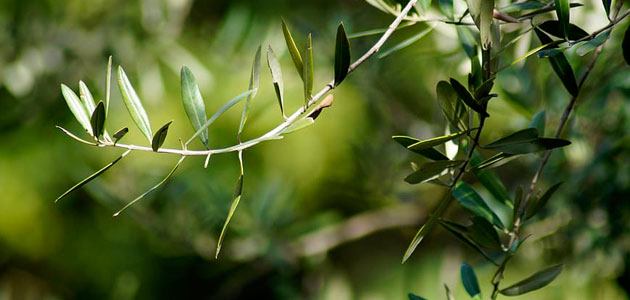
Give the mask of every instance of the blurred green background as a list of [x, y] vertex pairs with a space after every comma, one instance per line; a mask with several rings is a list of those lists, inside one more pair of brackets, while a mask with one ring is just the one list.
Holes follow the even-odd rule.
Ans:
[[[317, 90], [332, 78], [335, 27], [342, 20], [350, 33], [387, 26], [393, 19], [360, 0], [274, 1], [113, 0], [2, 0], [0, 10], [0, 299], [405, 299], [409, 291], [431, 299], [444, 299], [442, 283], [448, 283], [459, 299], [467, 299], [457, 277], [460, 263], [474, 264], [486, 296], [494, 267], [440, 229], [430, 235], [406, 265], [399, 264], [404, 250], [429, 211], [445, 192], [441, 187], [404, 184], [410, 161], [418, 161], [390, 139], [393, 134], [406, 134], [426, 138], [441, 134], [445, 125], [435, 101], [435, 83], [452, 76], [463, 78], [469, 66], [453, 28], [443, 24], [421, 41], [389, 58], [369, 60], [335, 92], [335, 104], [318, 118], [314, 127], [245, 151], [245, 191], [218, 260], [213, 259], [216, 242], [228, 210], [238, 174], [238, 158], [232, 154], [213, 156], [208, 169], [203, 169], [203, 158], [187, 159], [170, 182], [116, 219], [111, 214], [163, 178], [178, 157], [134, 152], [107, 173], [59, 203], [52, 203], [60, 193], [120, 155], [120, 149], [99, 149], [77, 143], [54, 128], [57, 124], [81, 133], [59, 92], [60, 82], [78, 90], [78, 80], [85, 80], [97, 99], [103, 99], [107, 57], [113, 54], [115, 65], [123, 65], [141, 97], [154, 127], [174, 119], [166, 146], [179, 148], [177, 137], [188, 138], [193, 133], [180, 101], [179, 70], [184, 63], [195, 73], [209, 112], [214, 112], [229, 99], [247, 89], [250, 66], [257, 45], [272, 45], [284, 68], [287, 112], [295, 111], [302, 102], [302, 86], [288, 56], [280, 28], [281, 15], [288, 21], [299, 45], [313, 33]], [[506, 283], [514, 282], [549, 264], [564, 262], [568, 267], [552, 285], [523, 299], [627, 299], [630, 288], [630, 73], [621, 56], [620, 46], [623, 29], [616, 29], [585, 88], [583, 97], [565, 135], [574, 144], [553, 154], [540, 186], [566, 182], [542, 217], [527, 227], [532, 236], [508, 270]], [[526, 126], [534, 113], [546, 107], [549, 136], [569, 98], [547, 64], [534, 57], [501, 73], [496, 90], [502, 96], [490, 104], [491, 119], [482, 140], [486, 142]], [[264, 62], [261, 89], [253, 104], [244, 138], [257, 137], [282, 121], [268, 70]], [[497, 170], [510, 192], [530, 180], [540, 157], [531, 155]], [[241, 106], [237, 106], [210, 128], [210, 142], [215, 148], [235, 144]], [[144, 139], [130, 120], [114, 85], [108, 131], [127, 126], [132, 130], [125, 141], [142, 144]], [[571, 20], [590, 31], [606, 23], [599, 1], [590, 1]], [[351, 40], [354, 58], [368, 49], [377, 37]], [[386, 48], [425, 27], [418, 25], [397, 32]], [[515, 57], [537, 43], [527, 38], [505, 54]], [[579, 75], [589, 58], [567, 53]], [[448, 212], [451, 219], [464, 218], [467, 213], [455, 206]]]

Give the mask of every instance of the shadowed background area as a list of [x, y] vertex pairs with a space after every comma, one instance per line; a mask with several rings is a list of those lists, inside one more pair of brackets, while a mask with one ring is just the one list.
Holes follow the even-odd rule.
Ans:
[[[257, 46], [272, 46], [284, 69], [286, 112], [294, 112], [303, 102], [302, 84], [285, 47], [279, 19], [286, 19], [300, 48], [304, 46], [308, 32], [313, 34], [316, 92], [332, 79], [335, 33], [340, 20], [350, 33], [385, 27], [394, 19], [360, 0], [314, 1], [72, 0], [1, 1], [0, 9], [0, 299], [405, 299], [410, 291], [430, 299], [444, 299], [442, 283], [448, 283], [457, 299], [468, 299], [458, 279], [460, 263], [474, 264], [484, 290], [491, 278], [493, 267], [441, 228], [430, 234], [406, 265], [399, 264], [408, 243], [445, 190], [437, 185], [409, 185], [402, 180], [411, 171], [408, 162], [421, 160], [392, 141], [391, 135], [402, 134], [425, 138], [443, 134], [445, 123], [435, 100], [435, 83], [452, 76], [463, 78], [470, 68], [453, 28], [443, 23], [420, 41], [389, 57], [370, 59], [335, 90], [335, 104], [323, 112], [314, 125], [278, 141], [265, 142], [244, 152], [245, 176], [243, 198], [230, 227], [219, 260], [214, 259], [216, 243], [227, 214], [239, 173], [236, 154], [215, 155], [205, 170], [203, 157], [187, 159], [169, 182], [115, 219], [111, 214], [162, 179], [179, 157], [152, 153], [132, 153], [108, 172], [55, 205], [56, 196], [123, 153], [121, 149], [100, 149], [75, 142], [55, 128], [57, 124], [79, 134], [83, 131], [67, 108], [58, 86], [62, 82], [77, 91], [79, 79], [87, 83], [97, 100], [105, 98], [105, 74], [108, 56], [124, 67], [143, 102], [154, 128], [173, 119], [165, 147], [176, 148], [194, 133], [182, 107], [179, 71], [186, 64], [197, 78], [209, 115], [248, 87], [251, 64]], [[539, 299], [626, 299], [630, 289], [630, 163], [630, 76], [620, 54], [603, 56], [594, 69], [577, 110], [565, 134], [574, 144], [553, 154], [540, 186], [565, 182], [545, 211], [528, 229], [532, 235], [506, 275], [506, 282], [513, 282], [547, 265], [563, 261], [568, 266], [556, 282], [530, 296]], [[492, 117], [481, 141], [488, 142], [526, 126], [534, 113], [546, 107], [549, 136], [570, 96], [563, 90], [548, 65], [533, 57], [502, 72], [495, 89], [501, 96], [488, 107]], [[243, 139], [255, 138], [282, 122], [264, 53], [260, 92], [253, 102]], [[209, 130], [211, 148], [235, 145], [242, 104], [225, 113]], [[127, 143], [147, 143], [130, 118], [114, 84], [108, 122], [109, 133], [128, 126]], [[511, 194], [532, 176], [540, 156], [528, 155], [497, 170]], [[571, 20], [591, 31], [606, 23], [605, 16], [587, 20], [584, 15], [595, 10], [600, 1], [590, 1]], [[350, 40], [354, 60], [376, 41], [377, 35]], [[397, 31], [385, 49], [427, 27], [423, 23]], [[616, 30], [603, 53], [619, 53], [623, 31]], [[528, 38], [510, 50], [516, 56], [537, 43]], [[455, 220], [468, 214], [454, 205], [447, 215]], [[568, 53], [569, 60], [583, 66], [588, 58]], [[465, 179], [477, 187], [475, 177]], [[203, 148], [197, 140], [191, 147]]]

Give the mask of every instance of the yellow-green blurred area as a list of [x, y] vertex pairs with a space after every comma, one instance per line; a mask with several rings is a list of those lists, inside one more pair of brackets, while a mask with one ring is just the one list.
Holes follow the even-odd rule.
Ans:
[[[394, 19], [360, 0], [331, 1], [124, 0], [4, 0], [0, 2], [0, 299], [406, 299], [410, 291], [429, 299], [445, 299], [443, 284], [448, 284], [457, 299], [469, 299], [459, 279], [459, 265], [465, 262], [475, 267], [484, 296], [489, 297], [494, 266], [439, 227], [428, 236], [406, 264], [399, 263], [409, 242], [446, 189], [431, 185], [409, 185], [402, 180], [410, 172], [409, 161], [423, 161], [390, 139], [399, 133], [424, 139], [443, 134], [446, 123], [435, 100], [435, 84], [452, 76], [464, 81], [470, 65], [452, 26], [440, 22], [430, 34], [411, 46], [382, 59], [373, 56], [334, 91], [335, 102], [311, 126], [279, 140], [266, 142], [244, 151], [244, 194], [230, 226], [219, 259], [214, 258], [217, 239], [230, 206], [239, 171], [236, 153], [212, 156], [206, 170], [203, 157], [187, 158], [170, 181], [115, 219], [112, 214], [162, 179], [177, 161], [177, 156], [134, 151], [103, 175], [56, 204], [54, 200], [68, 188], [115, 159], [124, 150], [98, 148], [76, 142], [54, 127], [58, 124], [89, 140], [66, 106], [58, 86], [63, 82], [78, 92], [78, 80], [86, 82], [97, 100], [104, 99], [107, 58], [113, 54], [115, 67], [122, 64], [146, 108], [154, 131], [167, 121], [174, 120], [164, 147], [177, 148], [194, 133], [182, 106], [179, 70], [186, 64], [197, 78], [209, 115], [248, 87], [252, 60], [257, 47], [272, 46], [282, 65], [285, 87], [285, 109], [289, 114], [304, 104], [302, 84], [287, 51], [280, 25], [281, 16], [287, 21], [300, 48], [304, 46], [308, 32], [313, 34], [316, 92], [332, 79], [336, 26], [343, 21], [349, 33], [385, 27]], [[630, 286], [630, 72], [621, 55], [621, 43], [627, 20], [614, 30], [586, 84], [564, 136], [573, 142], [570, 147], [554, 152], [539, 185], [543, 189], [563, 180], [564, 184], [541, 214], [526, 224], [525, 235], [531, 235], [506, 271], [505, 286], [552, 264], [565, 263], [565, 270], [550, 286], [520, 298], [527, 299], [627, 299]], [[490, 119], [481, 139], [483, 144], [525, 127], [534, 113], [547, 109], [547, 136], [552, 136], [569, 97], [547, 62], [534, 56], [501, 72], [494, 90], [500, 95], [489, 104]], [[253, 101], [243, 139], [256, 138], [282, 122], [264, 51], [261, 87]], [[518, 185], [527, 186], [541, 157], [531, 154], [496, 169], [511, 196]], [[131, 129], [123, 142], [149, 146], [129, 116], [114, 83], [107, 127], [110, 134], [123, 127]], [[235, 145], [243, 103], [224, 114], [209, 130], [211, 148]], [[570, 20], [590, 32], [607, 23], [600, 1], [586, 1]], [[504, 52], [503, 66], [540, 44], [529, 34]], [[390, 47], [428, 26], [419, 24], [397, 31], [383, 49]], [[378, 39], [374, 36], [350, 40], [354, 60]], [[454, 202], [446, 218], [463, 223], [471, 215]], [[578, 75], [592, 57], [566, 52]], [[485, 197], [491, 197], [472, 175], [464, 178]], [[461, 15], [465, 2], [455, 0], [456, 11]], [[519, 29], [506, 27], [506, 38]], [[198, 140], [190, 147], [203, 149]]]

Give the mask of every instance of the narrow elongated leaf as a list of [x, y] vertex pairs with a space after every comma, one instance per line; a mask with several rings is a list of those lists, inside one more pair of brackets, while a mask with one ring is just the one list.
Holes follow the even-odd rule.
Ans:
[[604, 7], [606, 13], [607, 19], [608, 17], [610, 21], [610, 10], [612, 2], [612, 0], [602, 0], [602, 3]]
[[270, 45], [267, 50], [267, 58], [268, 66], [270, 70], [274, 87], [275, 92], [277, 97], [280, 109], [283, 116], [286, 119], [284, 112], [284, 86], [282, 73], [280, 64], [277, 59], [273, 50]]
[[282, 130], [279, 134], [280, 135], [285, 135], [297, 131], [314, 124], [314, 120], [310, 117], [306, 117], [297, 121], [291, 125]]
[[92, 131], [90, 121], [90, 116], [87, 111], [85, 107], [74, 92], [67, 86], [61, 83], [61, 88], [62, 94], [70, 110], [74, 114], [75, 118], [88, 133], [88, 134], [92, 135]]
[[260, 70], [261, 62], [261, 45], [257, 49], [253, 63], [252, 68], [250, 79], [249, 88], [252, 92], [247, 98], [243, 111], [239, 127], [238, 134], [238, 140], [240, 141], [243, 130], [249, 114], [251, 100], [255, 97], [259, 87]]
[[93, 114], [94, 110], [96, 107], [94, 99], [91, 93], [86, 84], [82, 81], [79, 82], [80, 98], [87, 111], [89, 115]]
[[527, 213], [527, 219], [531, 218], [532, 217], [538, 213], [547, 203], [551, 197], [557, 190], [560, 186], [561, 186], [562, 182], [559, 182], [549, 188], [536, 202], [532, 202], [529, 207]]
[[537, 1], [523, 1], [525, 2], [520, 2], [512, 3], [501, 8], [498, 10], [504, 13], [508, 13], [526, 10], [537, 9], [542, 8], [546, 6], [544, 3]]
[[451, 293], [450, 289], [449, 288], [445, 283], [444, 285], [445, 291], [447, 300], [455, 300]]
[[464, 182], [459, 182], [457, 186], [453, 192], [453, 197], [457, 199], [458, 203], [476, 215], [484, 218], [491, 223], [501, 229], [505, 228], [505, 227], [500, 219], [496, 214], [486, 203], [476, 191], [472, 189], [469, 185]]
[[498, 235], [494, 227], [485, 218], [474, 216], [472, 219], [473, 224], [468, 228], [470, 233], [471, 238], [477, 243], [483, 247], [490, 249], [497, 250], [501, 250], [501, 243]]
[[568, 48], [553, 48], [551, 49], [544, 49], [537, 52], [536, 55], [539, 58], [546, 58], [555, 56], [562, 53], [563, 51], [567, 49]]
[[106, 119], [108, 115], [109, 106], [109, 102], [111, 97], [111, 77], [112, 63], [113, 59], [111, 55], [110, 55], [108, 59], [108, 62], [106, 74], [106, 90], [105, 105]]
[[445, 143], [445, 142], [453, 140], [462, 136], [463, 136], [469, 132], [470, 131], [464, 131], [452, 134], [429, 139], [420, 141], [409, 146], [407, 147], [411, 150], [421, 150], [431, 148]]
[[591, 40], [584, 42], [579, 45], [576, 46], [576, 53], [581, 56], [583, 56], [594, 50], [601, 45], [605, 43], [608, 39], [611, 30], [607, 30], [600, 34], [598, 36]]
[[[491, 193], [494, 198], [508, 207], [513, 207], [506, 189], [501, 180], [498, 176], [494, 171], [489, 169], [473, 168], [472, 170], [476, 177], [487, 190]], [[482, 162], [482, 158], [480, 154], [476, 151], [472, 155], [470, 163], [475, 166], [480, 164]]]
[[473, 167], [474, 169], [495, 168], [503, 165], [519, 157], [519, 155], [505, 153], [501, 152], [485, 160], [478, 164]]
[[453, 198], [451, 193], [447, 193], [444, 199], [442, 199], [436, 208], [433, 212], [428, 219], [418, 231], [412, 240], [405, 253], [402, 260], [403, 264], [408, 260], [415, 250], [420, 243], [424, 238], [433, 228], [448, 207]]
[[91, 124], [93, 131], [93, 135], [97, 140], [102, 136], [104, 132], [105, 116], [105, 110], [104, 105], [102, 101], [99, 101], [98, 105], [97, 105], [92, 114], [91, 119]]
[[115, 144], [127, 134], [129, 130], [128, 129], [127, 127], [126, 127], [119, 130], [113, 135], [114, 139], [114, 144]]
[[490, 78], [484, 82], [477, 88], [475, 89], [474, 94], [474, 98], [478, 101], [483, 98], [488, 96], [490, 93], [494, 85], [494, 79], [496, 78]]
[[164, 125], [157, 131], [152, 140], [152, 147], [153, 151], [157, 152], [158, 150], [163, 144], [166, 138], [168, 131], [169, 127], [173, 121], [171, 120]]
[[495, 2], [494, 0], [481, 0], [479, 28], [480, 34], [481, 45], [484, 50], [491, 48], [493, 40], [492, 36], [493, 18], [493, 14]]
[[536, 128], [528, 128], [516, 132], [509, 135], [491, 143], [484, 147], [490, 147], [488, 148], [517, 144], [530, 141], [534, 141], [538, 139], [539, 133]]
[[[182, 97], [184, 108], [194, 130], [198, 131], [207, 120], [205, 104], [193, 73], [187, 66], [183, 66], [180, 73], [181, 81]], [[199, 137], [205, 148], [209, 148], [208, 143], [208, 133], [207, 129], [201, 130]]]
[[406, 136], [393, 136], [392, 138], [401, 145], [415, 153], [419, 154], [429, 159], [438, 161], [441, 160], [448, 160], [450, 159], [437, 150], [433, 148], [421, 149], [418, 150], [414, 149], [409, 149], [408, 147], [413, 144], [420, 142], [422, 142], [418, 139]]
[[545, 130], [546, 116], [546, 114], [545, 110], [541, 110], [535, 114], [529, 124], [529, 128], [533, 128], [537, 129], [538, 134], [544, 134]]
[[[575, 97], [578, 93], [577, 82], [573, 70], [566, 57], [562, 52], [556, 55], [548, 58], [551, 65], [554, 71], [570, 94]], [[553, 41], [544, 33], [538, 29], [534, 29], [535, 32], [540, 41], [542, 45], [553, 43]], [[560, 0], [563, 1], [569, 1], [567, 0]]]
[[283, 18], [281, 21], [282, 25], [283, 34], [291, 57], [294, 63], [296, 69], [302, 80], [304, 80], [303, 75], [303, 62], [302, 57], [291, 34], [289, 29]]
[[346, 31], [342, 22], [338, 28], [336, 39], [335, 54], [335, 76], [334, 83], [336, 87], [344, 80], [348, 73], [348, 71], [351, 61], [351, 57], [350, 46]]
[[570, 142], [562, 139], [546, 138], [538, 138], [538, 130], [535, 128], [527, 128], [500, 139], [485, 146], [484, 148], [509, 154], [525, 154], [566, 146], [570, 144]]
[[441, 161], [429, 162], [424, 164], [420, 166], [419, 170], [407, 176], [404, 180], [408, 183], [413, 184], [423, 183], [435, 179], [440, 176], [446, 170], [457, 167], [464, 162], [460, 160], [456, 161], [442, 160]]
[[409, 300], [426, 300], [425, 298], [415, 295], [411, 293], [409, 293], [408, 296]]
[[453, 78], [451, 78], [450, 81], [451, 85], [455, 91], [463, 101], [466, 105], [481, 115], [485, 117], [489, 117], [489, 115], [486, 111], [485, 107], [481, 106], [473, 97], [470, 93], [463, 85]]
[[469, 231], [467, 227], [451, 222], [444, 220], [440, 220], [440, 225], [452, 234], [457, 238], [476, 251], [489, 261], [496, 265], [498, 265], [491, 256], [478, 244], [470, 237]]
[[238, 179], [236, 187], [233, 198], [233, 201], [231, 206], [227, 217], [222, 229], [217, 245], [216, 253], [215, 254], [215, 258], [218, 258], [219, 252], [220, 252], [225, 235], [230, 222], [240, 202], [241, 197], [242, 193], [243, 183], [243, 176], [242, 172]]
[[555, 8], [558, 20], [560, 21], [564, 39], [568, 39], [570, 30], [569, 26], [570, 22], [570, 7], [569, 0], [554, 0]]
[[507, 296], [516, 296], [524, 294], [541, 288], [547, 285], [555, 279], [559, 275], [562, 270], [562, 265], [556, 265], [536, 273], [533, 275], [507, 288], [500, 290], [500, 293]]
[[134, 199], [117, 212], [113, 215], [113, 217], [117, 217], [124, 211], [136, 203], [147, 195], [155, 190], [169, 180], [187, 156], [182, 156], [176, 164], [169, 172], [161, 181], [139, 196]]
[[152, 132], [148, 117], [144, 108], [142, 105], [140, 100], [122, 67], [119, 65], [118, 72], [118, 85], [125, 105], [131, 117], [137, 126], [150, 143], [152, 140]]
[[110, 163], [104, 167], [83, 180], [72, 187], [65, 192], [54, 201], [57, 202], [71, 193], [101, 175], [114, 165], [123, 158], [128, 155], [131, 151], [132, 150], [127, 150], [120, 156]]
[[630, 65], [630, 23], [624, 34], [624, 38], [622, 44], [622, 48], [623, 56], [627, 64]]
[[462, 264], [460, 269], [461, 275], [461, 279], [467, 293], [473, 298], [477, 297], [481, 298], [481, 292], [479, 287], [477, 278], [472, 267], [467, 264]]
[[466, 0], [468, 10], [474, 22], [478, 29], [480, 26], [480, 19], [482, 7], [482, 1], [484, 0]]
[[[551, 6], [544, 5], [546, 6], [545, 7], [523, 15], [519, 18], [521, 19], [525, 19], [529, 18], [555, 10], [555, 5]], [[570, 8], [582, 7], [585, 4], [577, 3], [570, 3]]]
[[[548, 20], [537, 26], [549, 34], [556, 37], [565, 39], [564, 30], [561, 22], [556, 20]], [[578, 26], [573, 24], [568, 24], [568, 31], [567, 35], [569, 40], [578, 40], [589, 36], [589, 33], [584, 30]]]
[[312, 97], [313, 85], [314, 74], [313, 67], [313, 58], [312, 37], [310, 33], [307, 38], [307, 47], [306, 47], [303, 69], [304, 90], [305, 106]]
[[517, 214], [519, 213], [522, 201], [523, 195], [523, 187], [520, 185], [518, 185], [516, 190], [514, 200], [513, 219], [514, 221], [518, 217]]
[[442, 12], [449, 20], [453, 20], [454, 18], [453, 0], [438, 0], [438, 6], [439, 8]]
[[407, 39], [406, 39], [392, 47], [388, 49], [383, 51], [377, 58], [381, 59], [399, 51], [413, 44], [418, 41], [432, 31], [434, 27], [433, 26], [429, 26], [429, 27], [421, 31]]
[[436, 87], [437, 100], [443, 114], [445, 118], [453, 127], [462, 130], [467, 126], [462, 122], [462, 119], [466, 113], [466, 109], [464, 104], [462, 103], [457, 94], [450, 84], [445, 81], [439, 81]]

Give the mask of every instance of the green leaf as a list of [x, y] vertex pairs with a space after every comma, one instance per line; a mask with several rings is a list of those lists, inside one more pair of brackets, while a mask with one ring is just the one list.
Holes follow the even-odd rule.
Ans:
[[433, 26], [429, 26], [429, 27], [421, 31], [407, 39], [406, 39], [392, 47], [388, 49], [383, 51], [377, 58], [381, 59], [399, 51], [413, 44], [418, 41], [432, 31], [434, 27]]
[[602, 0], [602, 3], [604, 7], [606, 13], [607, 19], [608, 17], [610, 21], [610, 9], [612, 2], [612, 0]]
[[118, 82], [123, 101], [131, 117], [140, 130], [150, 143], [152, 140], [152, 132], [148, 117], [144, 108], [142, 105], [140, 100], [135, 91], [122, 67], [119, 65], [118, 72]]
[[630, 25], [629, 25], [624, 34], [624, 38], [622, 44], [622, 48], [623, 56], [627, 64], [630, 65]]
[[529, 124], [529, 128], [533, 128], [537, 129], [538, 134], [544, 134], [545, 129], [546, 115], [546, 114], [545, 110], [541, 110], [535, 114]]
[[260, 72], [261, 62], [261, 45], [257, 49], [253, 63], [252, 68], [250, 79], [249, 88], [252, 92], [247, 98], [243, 111], [239, 127], [238, 134], [238, 140], [240, 141], [243, 130], [249, 114], [251, 100], [255, 97], [259, 87]]
[[444, 81], [439, 81], [436, 87], [437, 100], [441, 110], [445, 118], [451, 125], [454, 128], [462, 129], [467, 126], [462, 122], [462, 119], [466, 113], [466, 109], [464, 104], [460, 100], [456, 92], [448, 82]]
[[501, 152], [485, 160], [478, 164], [473, 167], [474, 169], [495, 168], [503, 165], [519, 157], [519, 155], [511, 154], [509, 154]]
[[124, 211], [142, 199], [147, 195], [152, 192], [158, 188], [171, 178], [172, 176], [187, 156], [182, 156], [176, 164], [170, 171], [161, 181], [139, 196], [134, 199], [117, 212], [113, 215], [113, 217], [117, 217]]
[[461, 98], [466, 105], [481, 115], [485, 117], [489, 117], [489, 115], [486, 111], [485, 107], [481, 106], [473, 97], [470, 93], [463, 85], [453, 78], [451, 78], [450, 81], [451, 85], [460, 98]]
[[96, 108], [94, 99], [86, 84], [82, 81], [79, 82], [80, 92], [80, 99], [85, 107], [87, 112], [91, 115], [94, 111], [95, 107]]
[[335, 74], [334, 85], [337, 86], [344, 80], [348, 73], [348, 71], [351, 61], [351, 57], [350, 46], [346, 31], [342, 22], [338, 28], [336, 39], [335, 52]]
[[165, 124], [157, 131], [152, 140], [152, 147], [153, 151], [157, 152], [158, 150], [163, 144], [166, 138], [168, 131], [169, 127], [173, 121], [173, 119]]
[[291, 57], [293, 61], [297, 71], [301, 78], [304, 80], [303, 75], [303, 62], [302, 57], [291, 34], [289, 29], [283, 18], [281, 21], [282, 25], [283, 34]]
[[492, 47], [493, 40], [492, 36], [493, 18], [493, 13], [495, 4], [495, 0], [481, 0], [479, 24], [480, 38], [482, 49], [486, 50]]
[[120, 156], [110, 163], [104, 167], [83, 180], [75, 185], [65, 192], [54, 201], [57, 202], [71, 193], [99, 176], [105, 172], [123, 158], [128, 155], [131, 151], [132, 150], [127, 150]]
[[509, 154], [524, 154], [566, 146], [570, 144], [570, 142], [566, 140], [551, 138], [538, 138], [538, 130], [535, 128], [527, 128], [500, 139], [483, 147], [484, 148]]
[[275, 92], [277, 97], [281, 112], [284, 118], [286, 119], [284, 112], [284, 86], [282, 73], [280, 64], [277, 59], [273, 50], [270, 45], [267, 50], [267, 58], [268, 66], [270, 70], [274, 87]]
[[481, 217], [475, 216], [472, 219], [473, 224], [468, 228], [470, 233], [471, 238], [477, 243], [483, 247], [490, 249], [497, 250], [501, 250], [501, 243], [498, 235], [494, 227], [485, 219]]
[[570, 22], [570, 7], [569, 0], [554, 0], [555, 8], [557, 15], [557, 17], [561, 25], [561, 28], [563, 33], [562, 37], [566, 39], [569, 37], [570, 27], [569, 28]]
[[535, 202], [531, 203], [531, 205], [528, 209], [527, 214], [527, 218], [525, 219], [528, 219], [532, 217], [538, 213], [547, 203], [551, 197], [557, 190], [560, 186], [561, 186], [562, 182], [559, 182], [549, 188], [540, 198], [540, 199]]
[[409, 175], [405, 179], [405, 181], [410, 184], [414, 184], [423, 183], [437, 178], [442, 175], [443, 171], [459, 166], [464, 162], [460, 160], [455, 161], [445, 160], [438, 161], [425, 163], [419, 168], [419, 170]]
[[[205, 105], [200, 91], [194, 75], [190, 69], [186, 66], [182, 66], [180, 74], [181, 80], [182, 97], [184, 108], [194, 130], [198, 131], [207, 120]], [[209, 148], [208, 143], [208, 133], [207, 128], [201, 131], [199, 137], [201, 141], [206, 148]]]
[[234, 193], [232, 205], [231, 206], [227, 217], [222, 229], [217, 245], [216, 253], [215, 254], [215, 258], [218, 258], [219, 253], [221, 249], [224, 238], [227, 231], [228, 226], [239, 204], [241, 198], [243, 185], [243, 174], [242, 172], [238, 179], [236, 188]]
[[517, 186], [515, 193], [514, 201], [513, 216], [513, 220], [516, 220], [517, 216], [518, 218], [517, 214], [519, 213], [521, 204], [522, 203], [523, 193], [523, 188], [520, 184], [519, 186]]
[[310, 117], [306, 117], [297, 121], [284, 129], [278, 134], [280, 135], [284, 135], [295, 132], [309, 126], [314, 124], [314, 120]]
[[500, 293], [507, 296], [516, 296], [524, 294], [541, 288], [547, 285], [555, 279], [559, 275], [562, 270], [562, 265], [557, 265], [548, 268], [544, 270], [540, 271], [533, 275], [507, 288], [500, 290]]
[[126, 127], [119, 130], [113, 135], [114, 139], [114, 144], [115, 144], [127, 134], [129, 130], [128, 129], [127, 127]]
[[422, 140], [407, 147], [411, 150], [422, 150], [434, 147], [445, 143], [448, 141], [450, 141], [460, 137], [468, 133], [470, 131], [464, 131], [460, 132], [444, 136], [442, 136], [425, 140]]
[[[573, 70], [566, 57], [563, 53], [561, 53], [554, 56], [548, 58], [551, 65], [553, 69], [556, 74], [560, 79], [567, 90], [572, 96], [576, 97], [578, 93], [578, 89], [577, 82]], [[553, 42], [548, 36], [538, 29], [534, 29], [535, 32], [539, 39], [542, 44], [549, 44]], [[560, 0], [565, 1], [567, 0]]]
[[525, 10], [537, 9], [542, 8], [547, 6], [543, 3], [538, 1], [527, 1], [523, 2], [520, 2], [512, 3], [503, 7], [498, 10], [502, 12], [505, 13], [517, 12]]
[[408, 294], [409, 300], [426, 300], [426, 299], [419, 296], [415, 295], [411, 293]]
[[484, 0], [466, 0], [468, 10], [477, 28], [480, 28], [480, 19], [482, 8], [482, 1]]
[[[508, 207], [512, 208], [512, 203], [505, 187], [500, 179], [495, 172], [489, 169], [483, 169], [474, 167], [472, 170], [476, 177], [487, 190], [491, 193], [494, 198]], [[473, 165], [477, 165], [481, 163], [482, 159], [481, 155], [476, 151], [472, 155], [470, 163]]]
[[409, 149], [408, 146], [422, 141], [415, 138], [406, 136], [393, 136], [392, 138], [401, 145], [415, 153], [419, 154], [429, 159], [438, 161], [441, 160], [450, 160], [446, 156], [437, 150], [433, 148], [423, 149], [418, 150], [414, 149]]
[[105, 105], [106, 119], [107, 119], [109, 107], [109, 103], [111, 95], [111, 80], [112, 60], [113, 60], [111, 54], [108, 59], [108, 62], [106, 74], [106, 90]]
[[74, 92], [67, 86], [61, 83], [61, 88], [62, 94], [70, 110], [74, 114], [75, 118], [88, 133], [88, 134], [92, 135], [92, 130], [90, 122], [90, 116], [87, 111], [85, 107]]
[[416, 3], [415, 7], [418, 12], [422, 15], [427, 15], [432, 1], [430, 0], [420, 0]]
[[451, 222], [444, 220], [440, 220], [440, 225], [460, 240], [476, 251], [489, 261], [496, 265], [497, 264], [484, 249], [482, 249], [480, 245], [473, 241], [469, 234], [469, 229], [466, 227], [456, 223]]
[[471, 29], [466, 26], [455, 26], [458, 34], [458, 37], [462, 46], [466, 53], [469, 58], [472, 58], [476, 52], [475, 42], [476, 40], [474, 35]]
[[505, 228], [505, 227], [500, 219], [496, 214], [486, 203], [476, 191], [470, 187], [467, 183], [463, 182], [459, 182], [453, 192], [453, 197], [457, 200], [460, 205], [469, 210], [476, 215], [484, 218], [494, 225], [501, 229]]
[[579, 56], [583, 56], [594, 50], [598, 47], [606, 42], [608, 38], [611, 31], [612, 30], [607, 30], [600, 34], [596, 37], [591, 40], [587, 41], [584, 42], [576, 46], [576, 52]]
[[479, 102], [482, 98], [487, 97], [490, 93], [494, 85], [494, 79], [496, 78], [490, 78], [484, 82], [477, 88], [475, 89], [474, 94], [474, 99], [475, 99]]
[[460, 269], [461, 275], [461, 279], [467, 293], [473, 298], [477, 297], [481, 298], [481, 292], [479, 287], [477, 278], [472, 267], [465, 263], [462, 264]]
[[444, 199], [442, 199], [436, 208], [433, 212], [428, 219], [418, 231], [412, 240], [405, 253], [401, 262], [404, 263], [408, 260], [415, 250], [420, 243], [424, 238], [432, 229], [438, 221], [448, 207], [453, 198], [451, 193], [447, 193]]
[[[551, 6], [549, 6], [545, 5], [545, 7], [526, 14], [520, 16], [520, 19], [524, 19], [531, 18], [535, 16], [549, 12], [555, 10], [555, 5]], [[570, 8], [582, 7], [584, 5], [580, 3], [570, 3]]]
[[[565, 37], [563, 29], [561, 22], [554, 20], [548, 20], [537, 26], [549, 34], [559, 38], [563, 38]], [[568, 39], [573, 41], [588, 37], [589, 33], [585, 31], [581, 28], [573, 24], [568, 24]]]
[[454, 18], [453, 0], [438, 0], [438, 6], [439, 8], [442, 12], [449, 20], [453, 20]]
[[544, 49], [537, 52], [536, 51], [536, 56], [539, 58], [546, 58], [555, 56], [562, 53], [566, 48], [553, 48], [549, 49]]
[[102, 101], [99, 101], [98, 105], [97, 105], [92, 114], [91, 119], [91, 124], [93, 131], [93, 135], [97, 140], [102, 136], [104, 132], [105, 116], [105, 110], [104, 105]]
[[312, 97], [313, 85], [314, 74], [313, 67], [313, 58], [312, 37], [310, 33], [307, 38], [307, 45], [305, 53], [305, 58], [303, 62], [304, 64], [303, 69], [304, 75], [303, 73], [304, 86], [305, 106]]

